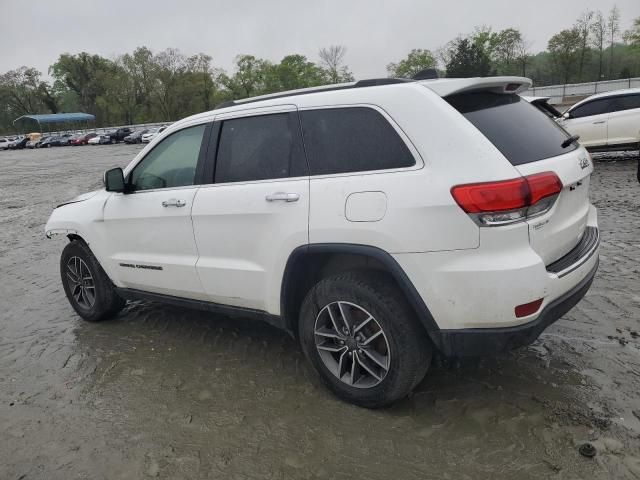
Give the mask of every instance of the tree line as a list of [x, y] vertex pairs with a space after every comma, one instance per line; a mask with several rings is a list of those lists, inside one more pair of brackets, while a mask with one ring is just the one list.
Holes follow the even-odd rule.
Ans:
[[[47, 81], [37, 69], [25, 66], [0, 74], [0, 131], [14, 132], [13, 119], [25, 114], [83, 111], [96, 115], [98, 126], [170, 121], [198, 112], [210, 110], [224, 101], [286, 90], [352, 81], [354, 77], [345, 61], [346, 47], [338, 45], [320, 49], [314, 61], [301, 54], [287, 55], [278, 63], [248, 55], [236, 56], [232, 73], [215, 66], [212, 57], [203, 53], [189, 56], [172, 47], [155, 53], [145, 46], [111, 59], [85, 52], [74, 55], [63, 52], [48, 72], [53, 81]], [[441, 76], [458, 77], [501, 75], [520, 75], [532, 78], [535, 85], [586, 82], [640, 76], [640, 17], [635, 20], [631, 29], [621, 32], [619, 9], [614, 6], [608, 13], [584, 11], [571, 27], [558, 32], [549, 39], [546, 51], [531, 53], [530, 43], [519, 29], [511, 28], [497, 31], [487, 26], [476, 27], [472, 33], [458, 36], [436, 50], [414, 49], [404, 58], [387, 66], [388, 76], [409, 78], [425, 68], [438, 69]]]

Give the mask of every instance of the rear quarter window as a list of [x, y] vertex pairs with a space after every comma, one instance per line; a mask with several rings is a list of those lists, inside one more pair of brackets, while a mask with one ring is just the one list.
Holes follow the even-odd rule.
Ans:
[[446, 97], [445, 100], [457, 110], [468, 120], [514, 165], [520, 165], [560, 155], [579, 148], [575, 142], [565, 148], [560, 146], [570, 135], [553, 120], [516, 94], [500, 94], [488, 92], [471, 92]]
[[401, 168], [415, 166], [415, 160], [407, 146], [389, 122], [376, 110], [366, 107], [346, 107], [301, 111], [300, 116], [303, 129], [304, 142], [311, 175], [333, 174]]

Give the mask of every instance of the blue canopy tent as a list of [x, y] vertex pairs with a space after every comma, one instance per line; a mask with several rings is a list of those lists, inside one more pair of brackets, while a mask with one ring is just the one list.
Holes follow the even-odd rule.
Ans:
[[95, 122], [95, 115], [78, 112], [75, 113], [38, 114], [24, 115], [18, 118], [13, 121], [14, 125], [18, 122], [21, 121], [31, 120], [37, 122], [41, 133], [42, 131], [42, 125], [63, 124], [74, 124], [82, 122], [86, 122], [86, 127], [89, 128], [89, 122]]

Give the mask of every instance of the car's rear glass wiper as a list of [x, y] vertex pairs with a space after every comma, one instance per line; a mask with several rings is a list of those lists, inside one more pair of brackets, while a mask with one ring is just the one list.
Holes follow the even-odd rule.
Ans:
[[579, 140], [580, 136], [578, 135], [572, 135], [562, 142], [561, 146], [562, 148], [566, 148], [575, 142], [576, 142]]

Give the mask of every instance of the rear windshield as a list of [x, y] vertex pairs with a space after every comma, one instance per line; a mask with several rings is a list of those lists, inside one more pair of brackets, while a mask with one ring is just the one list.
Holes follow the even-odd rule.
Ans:
[[563, 149], [561, 144], [569, 137], [568, 133], [553, 120], [516, 94], [499, 94], [488, 92], [474, 92], [454, 95], [444, 98], [462, 114], [492, 142], [513, 165], [520, 165], [559, 155], [577, 149], [577, 143], [575, 142]]

